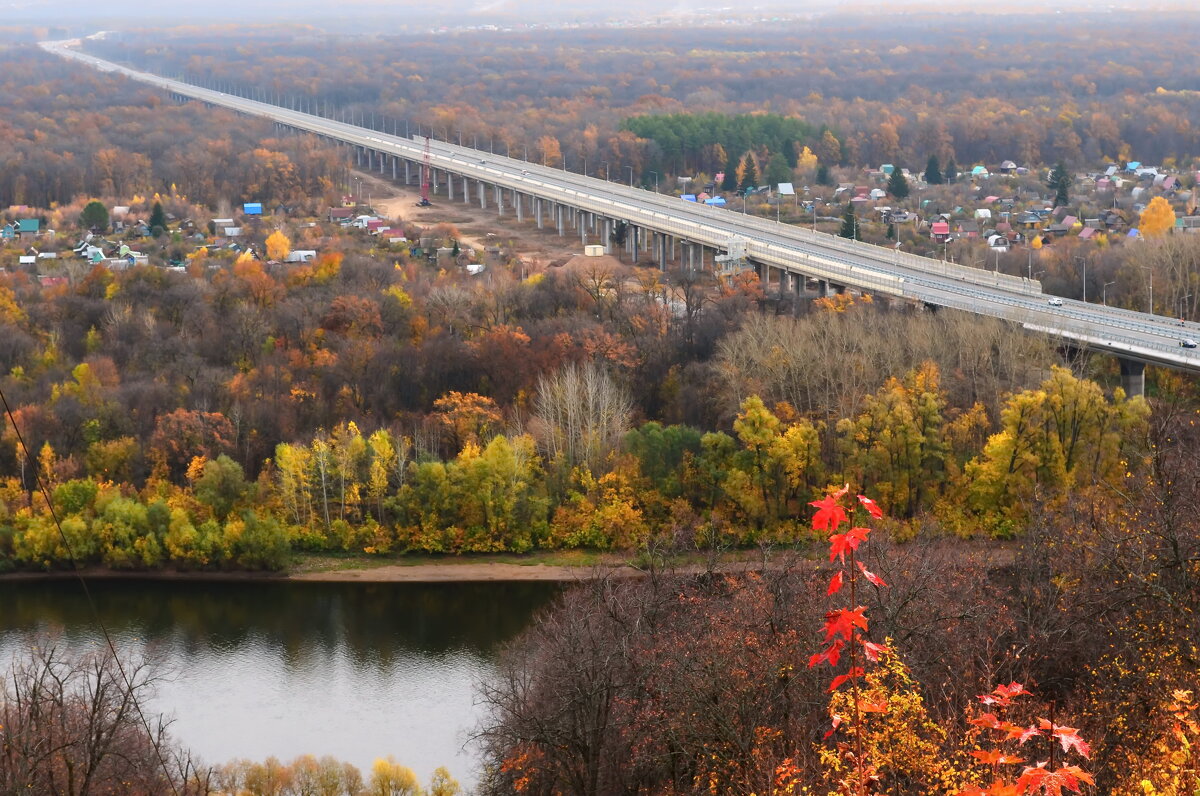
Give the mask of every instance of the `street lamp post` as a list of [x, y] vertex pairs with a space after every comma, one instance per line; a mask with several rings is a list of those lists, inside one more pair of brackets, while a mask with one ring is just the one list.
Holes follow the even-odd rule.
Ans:
[[1087, 301], [1087, 258], [1082, 256], [1075, 256], [1074, 259], [1077, 262], [1082, 263], [1082, 300], [1085, 304]]
[[1116, 283], [1114, 279], [1114, 281], [1104, 282], [1102, 286], [1102, 304], [1107, 307], [1106, 298], [1106, 293], [1107, 287]]
[[601, 161], [605, 169], [605, 178], [606, 182], [609, 181], [609, 165], [610, 165], [608, 161]]
[[658, 186], [658, 172], [654, 171], [649, 172], [654, 175], [654, 190], [657, 195], [659, 189]]
[[1153, 269], [1147, 265], [1141, 265], [1140, 267], [1148, 272], [1149, 276], [1149, 291], [1148, 295], [1149, 301], [1149, 307], [1148, 312], [1152, 315], [1154, 311], [1153, 298]]
[[631, 188], [633, 187], [634, 177], [634, 171], [632, 166], [628, 166], [626, 167], [629, 171], [630, 176], [629, 180], [629, 184]]
[[1181, 322], [1184, 320], [1184, 308], [1188, 299], [1192, 297], [1193, 293], [1188, 293], [1178, 300], [1178, 316]]

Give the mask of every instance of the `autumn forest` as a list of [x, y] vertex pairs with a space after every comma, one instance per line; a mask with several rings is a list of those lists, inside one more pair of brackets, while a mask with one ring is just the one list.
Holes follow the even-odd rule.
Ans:
[[[998, 320], [847, 293], [790, 298], [757, 277], [574, 255], [548, 231], [438, 209], [418, 218], [406, 192], [387, 214], [361, 196], [367, 175], [337, 146], [58, 60], [10, 29], [0, 34], [0, 199], [11, 237], [0, 241], [0, 578], [39, 577], [75, 570], [196, 577], [291, 570], [317, 561], [368, 567], [384, 562], [533, 556], [604, 563], [568, 590], [499, 653], [493, 676], [478, 685], [479, 794], [1034, 795], [1196, 796], [1200, 791], [1200, 393], [1194, 375], [1151, 367], [1145, 396], [1124, 394], [1115, 362]], [[151, 71], [392, 131], [422, 131], [535, 161], [676, 192], [758, 164], [776, 182], [854, 179], [882, 165], [1026, 163], [1035, 174], [1059, 162], [1081, 172], [1135, 159], [1196, 174], [1200, 158], [1199, 17], [1077, 13], [1046, 16], [831, 17], [784, 25], [331, 35], [304, 25], [129, 30], [85, 43], [89, 52]], [[116, 656], [65, 663], [44, 648], [8, 669], [0, 686], [0, 793], [453, 794], [460, 788], [441, 768], [427, 789], [391, 760], [365, 779], [333, 759], [208, 767], [89, 681], [117, 683]], [[1194, 319], [1200, 295], [1200, 242], [1167, 226], [1134, 246], [1058, 241], [1035, 261], [1047, 291], [1105, 290], [1103, 302]], [[1005, 252], [994, 268], [1033, 276], [1034, 252]], [[63, 741], [57, 761], [30, 764], [50, 738]], [[915, 234], [886, 229], [905, 249], [926, 254]], [[103, 713], [101, 734], [78, 729]], [[967, 185], [939, 195], [952, 206]]]

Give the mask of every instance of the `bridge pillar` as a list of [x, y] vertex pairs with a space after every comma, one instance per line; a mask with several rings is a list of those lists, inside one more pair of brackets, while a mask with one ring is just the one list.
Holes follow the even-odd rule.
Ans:
[[822, 279], [818, 279], [818, 298], [826, 298], [829, 294], [829, 284], [827, 280]]
[[380, 155], [379, 156], [379, 170], [380, 174], [383, 174], [385, 169], [386, 157], [384, 153], [380, 152], [376, 154]]
[[447, 173], [447, 200], [452, 203], [454, 196], [454, 182], [453, 175]]
[[564, 223], [563, 219], [562, 206], [557, 203], [554, 207], [558, 235], [561, 237], [564, 235]]
[[658, 247], [658, 260], [660, 271], [665, 271], [668, 243], [668, 236], [660, 233], [657, 237]]
[[1145, 365], [1141, 362], [1122, 358], [1118, 358], [1121, 377], [1121, 385], [1128, 399], [1137, 396], [1144, 396], [1145, 379], [1144, 375]]
[[539, 230], [543, 230], [543, 224], [542, 201], [540, 197], [534, 197], [534, 209], [536, 217], [536, 223]]
[[514, 191], [513, 197], [517, 220], [519, 223], [523, 221], [523, 211], [521, 195]]
[[497, 185], [498, 186], [494, 186], [494, 197], [497, 207], [498, 216], [502, 217], [504, 208], [503, 203], [503, 193], [501, 187]]
[[464, 204], [470, 204], [470, 197], [469, 182], [467, 176], [462, 176], [462, 195]]
[[411, 182], [411, 177], [410, 173], [411, 161], [407, 160], [404, 160], [404, 181], [405, 185], [409, 185]]
[[486, 209], [486, 186], [481, 180], [478, 184], [478, 193], [481, 209]]
[[392, 180], [396, 182], [397, 176], [397, 159], [393, 156], [391, 160], [392, 174]]

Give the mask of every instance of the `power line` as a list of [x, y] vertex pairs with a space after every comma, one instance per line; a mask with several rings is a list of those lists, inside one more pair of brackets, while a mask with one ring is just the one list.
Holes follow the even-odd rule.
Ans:
[[[157, 759], [175, 796], [180, 796], [180, 792], [163, 756], [158, 735], [152, 730], [139, 702], [133, 684], [126, 671], [108, 629], [98, 611], [86, 580], [81, 571], [68, 538], [65, 534], [45, 484], [35, 465], [33, 471], [38, 490], [43, 497], [49, 510], [67, 555], [68, 561], [82, 588], [95, 621], [99, 627], [142, 725], [151, 741]], [[0, 388], [0, 399], [7, 417], [13, 428], [18, 443], [27, 462], [33, 462], [29, 449], [19, 428], [4, 392]]]

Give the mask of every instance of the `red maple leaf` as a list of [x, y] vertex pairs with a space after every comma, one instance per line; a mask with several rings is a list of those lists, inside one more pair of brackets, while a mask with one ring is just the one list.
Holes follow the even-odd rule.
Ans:
[[809, 503], [818, 509], [812, 520], [812, 527], [817, 531], [835, 530], [848, 519], [845, 510], [840, 503], [840, 493], [828, 496], [821, 500]]
[[1040, 730], [1035, 726], [1031, 726], [1024, 728], [1013, 725], [1008, 730], [1008, 735], [1006, 739], [1016, 739], [1020, 745], [1024, 745], [1028, 741], [1040, 735]]
[[873, 500], [861, 494], [857, 496], [860, 503], [868, 512], [873, 517], [880, 520], [883, 516], [883, 511], [874, 500]]
[[857, 564], [864, 576], [869, 582], [877, 587], [886, 587], [887, 585], [882, 578], [866, 569], [865, 565], [860, 560]]
[[866, 632], [868, 626], [868, 622], [865, 616], [865, 607], [861, 606], [854, 609], [840, 609], [827, 613], [824, 625], [826, 642], [840, 636], [848, 642], [853, 640], [856, 627]]
[[1066, 766], [1053, 771], [1048, 770], [1045, 763], [1040, 763], [1036, 766], [1027, 768], [1023, 771], [1016, 784], [1022, 793], [1033, 793], [1040, 791], [1047, 796], [1062, 796], [1063, 788], [1074, 793], [1079, 793], [1081, 783], [1094, 784], [1093, 778], [1077, 766]]
[[1052, 736], [1058, 739], [1064, 752], [1069, 752], [1073, 748], [1084, 758], [1090, 758], [1090, 745], [1078, 735], [1078, 729], [1054, 724], [1045, 719], [1040, 719], [1040, 730], [1049, 731]]
[[862, 643], [866, 657], [873, 662], [877, 662], [881, 654], [888, 652], [888, 648], [884, 645], [877, 644], [864, 639]]
[[846, 682], [862, 677], [866, 673], [862, 667], [853, 667], [846, 673], [838, 676], [833, 679], [828, 689], [830, 692], [834, 691]]
[[830, 596], [840, 591], [843, 586], [844, 580], [843, 571], [838, 571], [832, 578], [829, 586], [827, 590], [827, 596]]
[[975, 718], [967, 720], [971, 725], [991, 729], [999, 729], [1001, 726], [1001, 722], [995, 714], [990, 712], [985, 712]]
[[811, 657], [808, 666], [811, 668], [816, 666], [823, 662], [828, 662], [831, 666], [836, 666], [840, 660], [841, 652], [846, 643], [841, 639], [835, 639], [826, 650]]
[[856, 550], [867, 537], [870, 532], [870, 528], [858, 527], [852, 527], [844, 534], [835, 534], [830, 537], [830, 562], [837, 558], [844, 562], [845, 554], [852, 550]]
[[1008, 764], [1018, 764], [1024, 762], [1023, 758], [1008, 755], [999, 750], [990, 750], [988, 751], [972, 751], [971, 754], [983, 764], [987, 765]]

